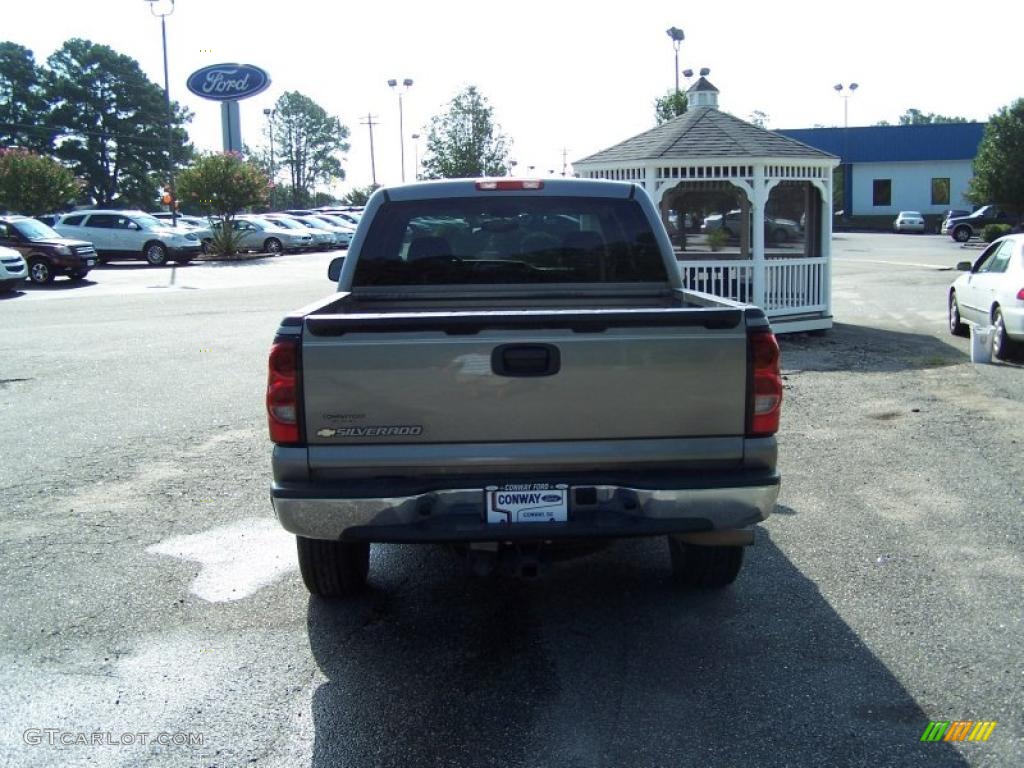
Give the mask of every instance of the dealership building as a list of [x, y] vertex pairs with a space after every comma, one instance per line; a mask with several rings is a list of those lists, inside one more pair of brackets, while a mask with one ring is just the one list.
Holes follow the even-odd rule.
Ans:
[[845, 212], [848, 217], [882, 216], [891, 218], [904, 209], [918, 211], [930, 217], [940, 216], [948, 209], [974, 209], [965, 196], [972, 174], [972, 165], [984, 133], [984, 122], [838, 128], [789, 129], [776, 132], [841, 158]]

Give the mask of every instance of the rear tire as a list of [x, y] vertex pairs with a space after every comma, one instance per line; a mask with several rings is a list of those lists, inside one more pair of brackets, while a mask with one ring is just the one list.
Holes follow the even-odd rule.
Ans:
[[680, 587], [707, 589], [720, 589], [734, 582], [742, 566], [745, 548], [741, 546], [703, 546], [687, 544], [670, 535], [668, 541], [674, 581]]
[[993, 312], [992, 317], [992, 322], [994, 330], [992, 341], [992, 353], [994, 357], [1000, 360], [1006, 360], [1011, 356], [1013, 345], [1008, 336], [1006, 331], [1004, 319], [1000, 308], [996, 307]]
[[168, 255], [166, 247], [162, 243], [156, 242], [150, 242], [145, 245], [143, 253], [145, 259], [151, 266], [162, 266], [166, 264], [168, 259]]
[[313, 539], [296, 536], [300, 571], [306, 587], [311, 594], [329, 598], [347, 597], [357, 594], [365, 588], [368, 573], [370, 544]]

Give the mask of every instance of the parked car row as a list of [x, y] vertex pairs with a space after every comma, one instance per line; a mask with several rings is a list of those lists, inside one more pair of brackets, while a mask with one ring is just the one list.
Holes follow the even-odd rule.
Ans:
[[[794, 220], [779, 218], [765, 217], [764, 226], [765, 242], [780, 244], [801, 239], [802, 235], [800, 224]], [[739, 238], [741, 228], [742, 212], [737, 209], [728, 212], [724, 215], [716, 214], [706, 217], [703, 221], [700, 232], [706, 234], [716, 229], [725, 229], [732, 238]]]

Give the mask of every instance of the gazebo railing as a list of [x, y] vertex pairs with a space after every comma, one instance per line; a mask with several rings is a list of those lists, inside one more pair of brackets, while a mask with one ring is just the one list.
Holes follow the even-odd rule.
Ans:
[[765, 264], [765, 296], [761, 301], [753, 293], [754, 260], [709, 260], [695, 261], [687, 260], [678, 262], [684, 287], [737, 301], [759, 304], [770, 317], [826, 311], [824, 283], [826, 258], [814, 258], [766, 259]]
[[792, 259], [766, 259], [765, 264], [766, 295], [763, 308], [770, 317], [791, 314], [798, 314], [826, 310], [824, 285], [826, 258], [794, 258]]

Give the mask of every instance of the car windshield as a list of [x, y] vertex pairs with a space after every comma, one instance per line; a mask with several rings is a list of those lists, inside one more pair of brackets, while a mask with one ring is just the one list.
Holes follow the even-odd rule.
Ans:
[[305, 229], [305, 227], [297, 221], [293, 219], [276, 218], [266, 220], [270, 225], [290, 229]]
[[354, 276], [354, 286], [493, 284], [667, 282], [668, 278], [653, 231], [639, 205], [633, 200], [525, 196], [480, 197], [389, 203], [382, 207], [373, 221]]
[[169, 226], [169, 223], [160, 220], [148, 214], [134, 214], [130, 218], [141, 227], [145, 229], [151, 229], [165, 227]]
[[326, 214], [316, 216], [316, 218], [329, 224], [346, 228], [350, 227], [349, 223], [342, 219]]
[[41, 222], [31, 219], [26, 219], [12, 222], [14, 226], [21, 235], [30, 240], [40, 240], [58, 238], [63, 237], [49, 226]]

